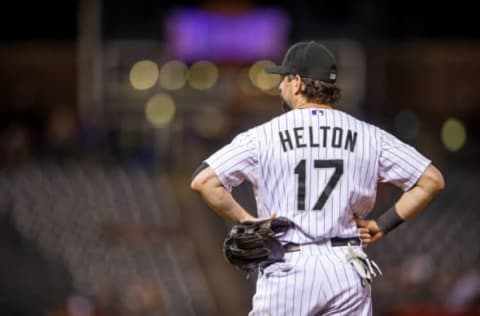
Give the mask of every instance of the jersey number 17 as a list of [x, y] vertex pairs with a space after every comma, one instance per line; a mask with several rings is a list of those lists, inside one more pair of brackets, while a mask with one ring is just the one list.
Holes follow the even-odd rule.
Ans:
[[[315, 204], [312, 210], [319, 211], [322, 209], [339, 180], [343, 172], [343, 160], [337, 159], [332, 160], [314, 160], [314, 168], [336, 168], [329, 180], [326, 186], [318, 199]], [[306, 167], [307, 161], [303, 158], [297, 165], [294, 170], [295, 173], [298, 177], [297, 200], [297, 209], [301, 211], [305, 211], [306, 187]]]

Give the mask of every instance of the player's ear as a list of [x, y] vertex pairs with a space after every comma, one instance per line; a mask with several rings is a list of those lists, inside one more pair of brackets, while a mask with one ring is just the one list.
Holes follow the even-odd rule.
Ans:
[[301, 94], [300, 93], [303, 89], [303, 84], [304, 84], [300, 76], [299, 75], [295, 75], [293, 82], [293, 90], [295, 95]]

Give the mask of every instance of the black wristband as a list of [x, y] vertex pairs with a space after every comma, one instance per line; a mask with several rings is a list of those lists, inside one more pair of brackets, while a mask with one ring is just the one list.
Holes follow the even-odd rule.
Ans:
[[400, 217], [395, 207], [396, 206], [393, 206], [376, 219], [376, 222], [378, 226], [383, 233], [385, 235], [394, 229], [405, 221], [405, 220]]

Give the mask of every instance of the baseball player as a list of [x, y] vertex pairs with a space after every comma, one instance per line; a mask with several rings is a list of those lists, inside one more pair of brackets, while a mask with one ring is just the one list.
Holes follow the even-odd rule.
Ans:
[[[348, 256], [352, 249], [361, 249], [361, 238], [366, 244], [376, 241], [403, 222], [421, 211], [444, 186], [443, 177], [430, 161], [416, 150], [385, 131], [334, 108], [340, 97], [340, 89], [336, 84], [336, 61], [333, 54], [324, 46], [315, 42], [300, 42], [289, 48], [281, 65], [265, 69], [269, 73], [281, 74], [283, 78], [279, 86], [284, 106], [287, 112], [265, 123], [240, 133], [230, 143], [208, 157], [195, 172], [191, 185], [215, 212], [234, 223], [282, 215], [293, 221], [299, 229], [291, 229], [284, 238], [290, 242], [300, 245], [298, 251], [285, 253], [285, 262], [272, 264], [259, 273], [250, 315], [372, 315], [371, 285], [362, 281], [362, 277], [348, 261]], [[364, 220], [374, 206], [378, 182], [390, 182], [405, 191], [392, 207], [375, 220]], [[258, 218], [251, 215], [235, 201], [230, 192], [244, 180], [251, 181], [257, 205]]]

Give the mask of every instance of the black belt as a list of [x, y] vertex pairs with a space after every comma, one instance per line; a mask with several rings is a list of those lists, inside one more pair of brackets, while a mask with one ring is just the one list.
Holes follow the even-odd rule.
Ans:
[[332, 247], [345, 246], [346, 246], [349, 244], [352, 246], [357, 246], [361, 245], [361, 241], [360, 238], [356, 237], [342, 238], [338, 237], [334, 237], [330, 239]]
[[[360, 238], [356, 237], [340, 238], [342, 237], [334, 237], [329, 239], [331, 243], [331, 246], [334, 247], [346, 246], [349, 244], [352, 246], [357, 246], [361, 245], [361, 241]], [[292, 252], [299, 251], [301, 246], [315, 244], [315, 242], [300, 244], [289, 242], [283, 246], [287, 253], [288, 252]]]

